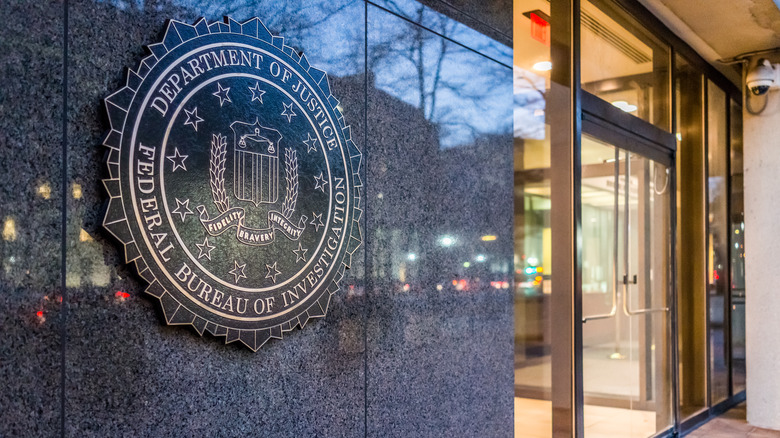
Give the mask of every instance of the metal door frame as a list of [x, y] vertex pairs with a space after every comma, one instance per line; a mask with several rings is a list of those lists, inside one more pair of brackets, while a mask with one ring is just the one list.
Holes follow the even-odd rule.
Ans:
[[666, 298], [669, 305], [668, 324], [672, 340], [667, 346], [666, 356], [670, 362], [668, 365], [670, 378], [668, 392], [671, 396], [672, 410], [672, 424], [666, 429], [660, 432], [659, 436], [669, 435], [676, 431], [679, 423], [678, 404], [678, 387], [679, 371], [677, 367], [677, 312], [676, 215], [676, 140], [673, 135], [664, 132], [644, 121], [631, 117], [624, 113], [612, 112], [609, 104], [583, 91], [582, 132], [622, 150], [645, 157], [665, 166], [669, 169], [669, 195], [668, 204], [670, 220], [668, 242], [668, 250], [670, 265], [668, 281], [666, 288]]

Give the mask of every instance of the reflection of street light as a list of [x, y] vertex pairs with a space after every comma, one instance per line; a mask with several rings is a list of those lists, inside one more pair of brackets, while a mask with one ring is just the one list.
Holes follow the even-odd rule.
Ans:
[[74, 199], [81, 199], [82, 195], [82, 187], [81, 185], [77, 183], [73, 183], [72, 186], [72, 195]]
[[114, 295], [116, 300], [120, 302], [123, 302], [129, 298], [130, 298], [130, 294], [122, 291], [116, 291]]
[[448, 247], [452, 246], [455, 242], [455, 240], [453, 237], [447, 236], [443, 236], [440, 240], [440, 242], [443, 246]]
[[47, 200], [50, 199], [51, 195], [51, 187], [48, 182], [46, 182], [38, 186], [37, 190], [38, 194], [42, 197]]
[[415, 261], [417, 256], [416, 255], [415, 253], [410, 253], [407, 255], [407, 259], [410, 261]]
[[84, 229], [80, 229], [79, 238], [79, 239], [81, 242], [92, 241], [93, 239]]
[[476, 261], [479, 262], [484, 262], [486, 260], [486, 256], [481, 254], [480, 254], [476, 256]]
[[7, 241], [12, 241], [16, 240], [17, 235], [15, 222], [14, 218], [10, 217], [6, 217], [4, 223], [2, 233], [3, 239]]

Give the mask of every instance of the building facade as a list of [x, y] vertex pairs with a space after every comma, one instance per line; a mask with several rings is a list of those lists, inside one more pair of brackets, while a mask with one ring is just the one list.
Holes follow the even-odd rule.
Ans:
[[[0, 32], [0, 88], [1, 256], [0, 285], [0, 380], [0, 437], [35, 436], [396, 436], [641, 437], [682, 435], [754, 393], [761, 396], [749, 405], [756, 425], [780, 428], [771, 419], [780, 394], [771, 381], [771, 362], [750, 351], [773, 351], [771, 306], [746, 307], [746, 286], [771, 305], [772, 240], [752, 230], [771, 230], [773, 210], [760, 200], [772, 198], [771, 127], [780, 107], [772, 101], [761, 115], [743, 114], [742, 64], [713, 66], [653, 3], [630, 0], [502, 0], [485, 2], [429, 0], [309, 1], [63, 1], [0, 3], [7, 24]], [[167, 21], [241, 23], [256, 17], [298, 55], [328, 74], [328, 86], [362, 156], [359, 168], [361, 214], [357, 217], [362, 240], [323, 318], [305, 322], [254, 352], [232, 340], [173, 324], [120, 244], [103, 226], [111, 195], [104, 184], [112, 157], [104, 143], [113, 125], [103, 99], [126, 85], [127, 74], [164, 39]], [[757, 249], [746, 264], [745, 246]]]

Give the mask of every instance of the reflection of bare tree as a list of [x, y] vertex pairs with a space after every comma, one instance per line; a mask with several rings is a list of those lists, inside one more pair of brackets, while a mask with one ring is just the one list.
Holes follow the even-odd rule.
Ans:
[[542, 99], [544, 99], [546, 92], [546, 82], [539, 76], [521, 68], [515, 67], [514, 70], [514, 75], [515, 87], [534, 92]]
[[545, 135], [544, 126], [544, 117], [546, 106], [546, 79], [540, 76], [519, 67], [514, 66], [514, 88], [513, 92], [514, 102], [514, 133], [515, 137], [526, 139], [543, 139]]
[[[481, 56], [475, 52], [497, 42], [478, 34], [452, 19], [415, 2], [392, 0], [382, 4], [386, 9], [424, 26], [407, 24], [397, 19], [372, 21], [371, 27], [377, 26], [382, 30], [374, 34], [382, 38], [372, 38], [368, 49], [367, 70], [376, 73], [378, 86], [420, 109], [427, 120], [436, 124], [441, 129], [442, 145], [449, 146], [466, 143], [488, 132], [492, 132], [508, 126], [496, 126], [500, 121], [481, 116], [489, 115], [493, 111], [490, 103], [496, 96], [495, 78], [506, 75], [506, 67]], [[468, 48], [464, 46], [452, 41], [466, 41]], [[392, 21], [396, 26], [390, 26], [386, 21]]]
[[235, 0], [223, 2], [217, 2], [204, 6], [203, 2], [192, 0], [112, 0], [107, 2], [129, 14], [180, 8], [184, 11], [191, 10], [198, 11], [205, 17], [215, 17], [228, 16], [237, 20], [243, 20], [253, 17], [263, 10], [273, 10], [274, 14], [268, 14], [261, 17], [265, 25], [275, 33], [284, 33], [295, 34], [314, 30], [356, 2], [352, 0], [314, 0], [303, 3], [293, 2], [280, 2], [273, 0]]
[[[105, 2], [125, 16], [137, 17], [138, 22], [144, 22], [144, 18], [150, 15], [165, 12], [167, 16], [190, 23], [194, 22], [195, 17], [205, 17], [209, 22], [221, 20], [224, 15], [240, 22], [255, 17], [260, 18], [271, 33], [287, 38], [286, 42], [300, 50], [316, 52], [321, 62], [337, 63], [344, 54], [338, 51], [316, 50], [309, 46], [324, 39], [328, 32], [332, 32], [336, 29], [342, 33], [342, 42], [350, 43], [354, 40], [364, 40], [354, 31], [363, 30], [362, 23], [345, 28], [336, 23], [339, 19], [343, 22], [356, 23], [358, 18], [362, 21], [363, 10], [362, 3], [355, 0], [308, 0], [304, 2], [298, 2], [271, 0], [229, 0], [222, 2], [205, 3], [194, 0], [109, 0]], [[328, 66], [316, 65], [321, 68]], [[152, 24], [159, 26], [159, 22]]]
[[[435, 120], [436, 110], [436, 91], [445, 84], [451, 89], [458, 88], [458, 84], [446, 84], [449, 78], [444, 80], [442, 76], [442, 68], [447, 57], [450, 46], [445, 38], [449, 38], [456, 24], [454, 21], [442, 16], [435, 16], [429, 19], [425, 16], [426, 8], [422, 5], [418, 5], [413, 15], [414, 22], [422, 22], [426, 18], [426, 24], [433, 30], [439, 33], [441, 37], [419, 26], [405, 26], [398, 30], [396, 34], [373, 47], [369, 54], [369, 61], [368, 68], [372, 71], [377, 67], [390, 60], [397, 62], [400, 58], [406, 61], [414, 67], [408, 73], [397, 78], [399, 84], [415, 89], [418, 99], [418, 108], [422, 110], [426, 118], [431, 121]], [[390, 10], [403, 16], [407, 13], [394, 1], [388, 1], [385, 5]], [[434, 57], [428, 56], [433, 51], [438, 52]]]
[[[354, 0], [307, 1], [302, 3], [294, 2], [281, 2], [273, 0], [259, 3], [268, 3], [267, 8], [273, 8], [274, 13], [261, 17], [265, 25], [274, 33], [285, 36], [292, 35], [309, 34], [319, 31], [319, 27], [355, 3]], [[249, 12], [255, 12], [258, 8], [258, 2], [254, 0], [236, 0], [225, 3], [216, 3], [207, 10], [208, 15], [216, 16], [225, 15], [239, 19], [249, 18], [244, 16]], [[201, 7], [203, 3], [189, 0], [181, 0], [182, 5], [195, 7]]]

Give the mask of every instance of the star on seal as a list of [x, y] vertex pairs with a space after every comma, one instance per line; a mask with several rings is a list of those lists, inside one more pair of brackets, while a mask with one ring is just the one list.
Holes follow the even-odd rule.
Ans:
[[[219, 98], [220, 107], [222, 107], [225, 101], [226, 102], [232, 102], [228, 95], [228, 93], [230, 89], [230, 87], [224, 88], [222, 86], [219, 82], [218, 85], [218, 91], [211, 93], [215, 96]], [[196, 126], [196, 130], [197, 132], [197, 128]]]
[[198, 126], [197, 128], [198, 123], [205, 121], [197, 115], [197, 106], [192, 111], [184, 110], [187, 117], [187, 119], [184, 123], [184, 125], [192, 125], [197, 133]]
[[298, 242], [298, 249], [296, 250], [292, 250], [296, 255], [296, 263], [302, 260], [302, 261], [306, 262], [306, 260], [305, 256], [308, 249], [303, 248], [301, 242]]
[[184, 160], [189, 157], [186, 155], [181, 155], [178, 150], [178, 148], [174, 148], [174, 155], [165, 157], [173, 163], [173, 167], [172, 172], [174, 172], [180, 168], [187, 172], [187, 170], [184, 164]]
[[296, 114], [293, 110], [293, 103], [288, 104], [284, 103], [283, 102], [284, 109], [282, 113], [281, 114], [282, 116], [286, 116], [289, 124], [291, 121], [292, 117], [296, 116]]
[[187, 199], [184, 201], [182, 201], [177, 198], [174, 198], [177, 204], [176, 208], [172, 212], [172, 213], [181, 215], [180, 216], [183, 223], [186, 217], [186, 216], [190, 214], [194, 214], [188, 207], [190, 201]]
[[239, 265], [237, 261], [234, 260], [234, 269], [230, 270], [229, 273], [235, 276], [235, 281], [236, 285], [240, 279], [243, 278], [247, 278], [247, 277], [244, 273], [244, 269], [246, 266], [246, 264], [243, 264]]
[[321, 171], [320, 175], [315, 177], [315, 190], [320, 188], [323, 193], [325, 192], [325, 185], [328, 183], [323, 176], [323, 174]]
[[315, 232], [318, 232], [319, 228], [325, 225], [323, 223], [322, 220], [322, 213], [318, 214], [314, 213], [312, 213], [312, 220], [310, 224], [315, 227]]
[[276, 282], [276, 277], [282, 272], [277, 269], [277, 262], [275, 262], [271, 265], [266, 264], [268, 271], [267, 276], [266, 274], [265, 278], [271, 278], [274, 283]]
[[199, 250], [198, 260], [204, 257], [206, 257], [210, 262], [211, 258], [210, 253], [216, 246], [211, 245], [208, 240], [208, 236], [206, 236], [203, 244], [196, 244]]
[[307, 133], [307, 140], [302, 141], [307, 147], [307, 153], [314, 152], [318, 151], [317, 150], [317, 139], [312, 137], [310, 133]]
[[248, 87], [248, 88], [252, 94], [252, 96], [250, 102], [252, 102], [256, 100], [263, 104], [262, 96], [267, 92], [263, 90], [260, 90], [259, 83], [257, 81], [254, 87]]

